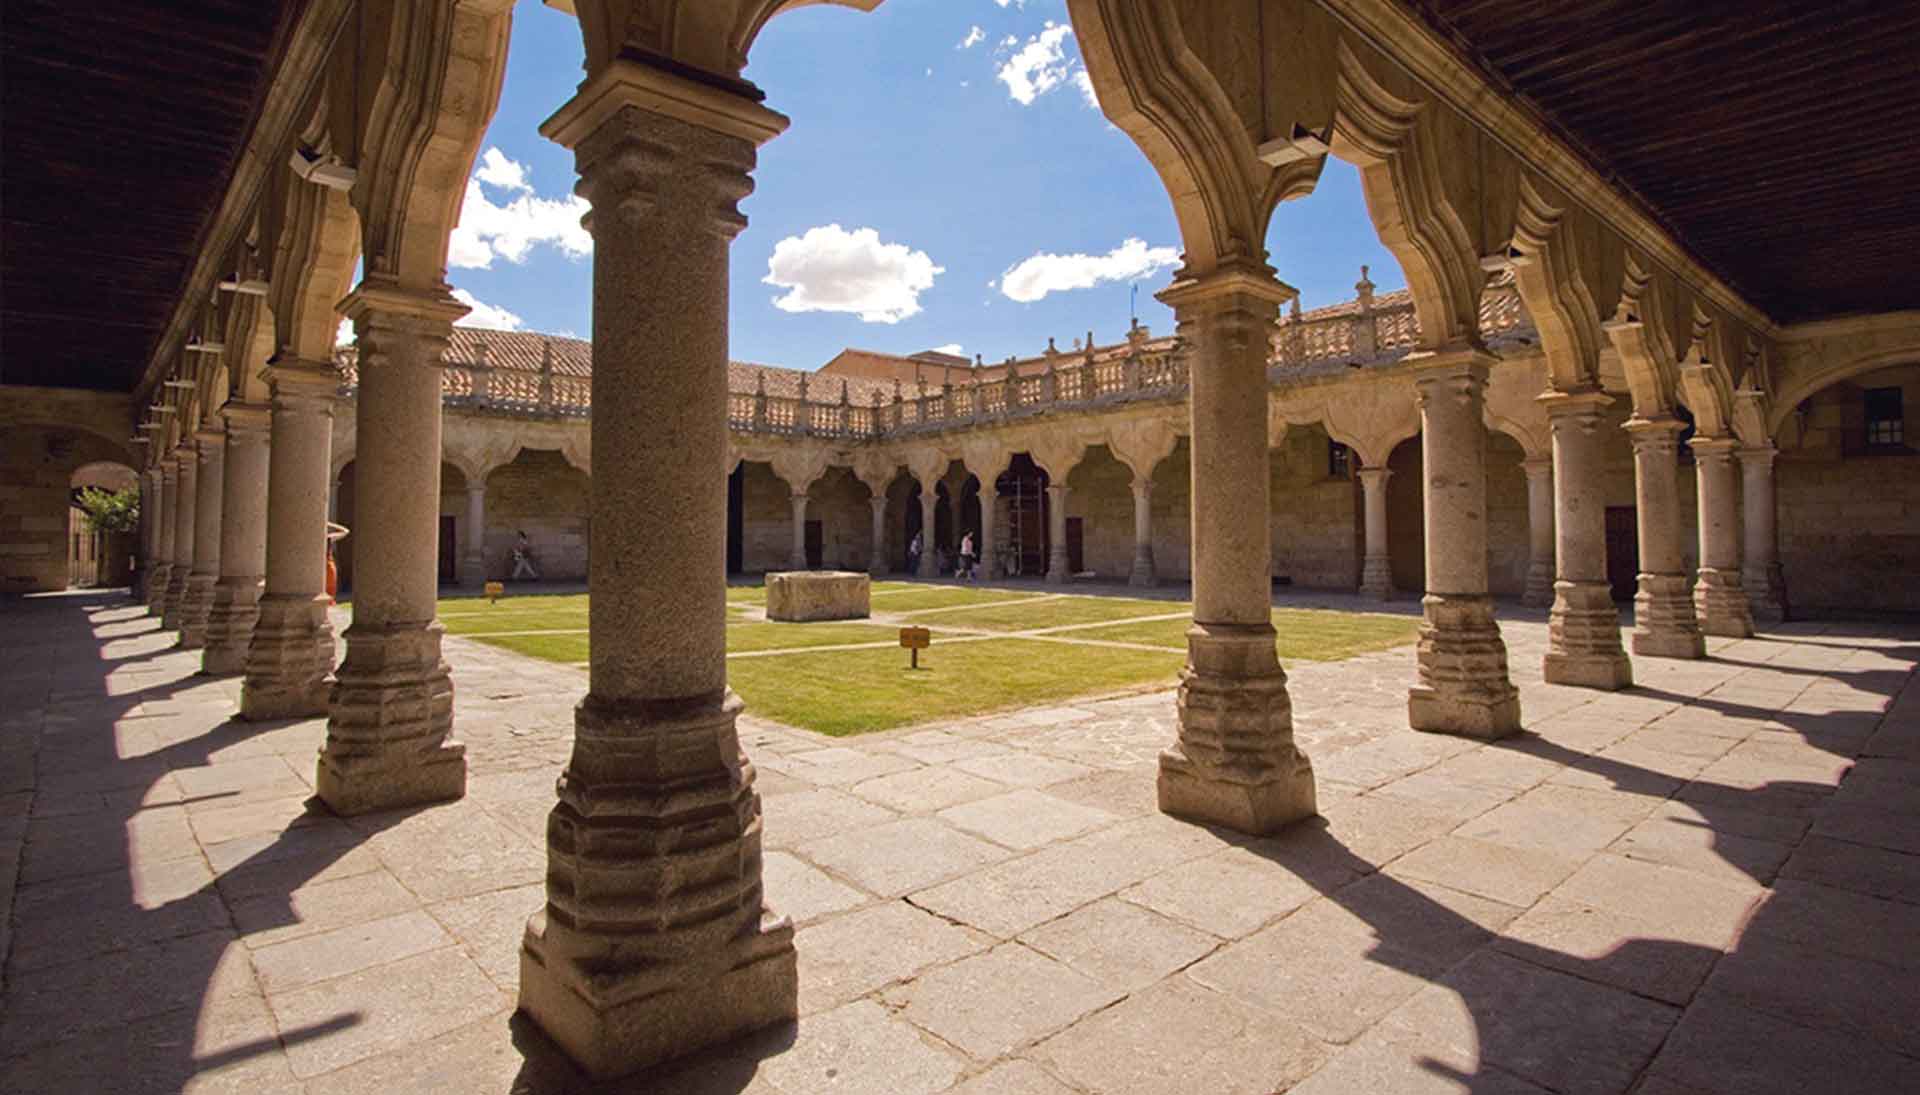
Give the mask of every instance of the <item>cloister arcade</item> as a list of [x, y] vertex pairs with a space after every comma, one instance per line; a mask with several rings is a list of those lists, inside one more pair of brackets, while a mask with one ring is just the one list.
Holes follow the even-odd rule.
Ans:
[[[1099, 107], [1160, 173], [1179, 221], [1185, 263], [1158, 296], [1176, 312], [1175, 334], [974, 369], [935, 390], [772, 396], [728, 366], [726, 276], [759, 148], [789, 124], [744, 75], [756, 37], [790, 0], [577, 0], [585, 78], [541, 131], [574, 152], [594, 243], [591, 362], [518, 366], [448, 355], [464, 308], [446, 286], [447, 240], [502, 82], [509, 0], [310, 0], [277, 16], [276, 47], [195, 251], [138, 360], [116, 360], [77, 394], [51, 364], [0, 399], [0, 464], [8, 478], [0, 574], [7, 592], [64, 586], [65, 491], [77, 467], [116, 460], [140, 471], [143, 525], [135, 592], [211, 673], [238, 676], [241, 719], [327, 718], [314, 792], [342, 817], [448, 801], [466, 793], [468, 769], [435, 605], [439, 583], [495, 577], [521, 529], [553, 575], [586, 580], [592, 596], [592, 667], [547, 828], [546, 902], [520, 941], [519, 1008], [589, 1074], [621, 1075], [795, 1016], [794, 928], [763, 900], [761, 806], [727, 681], [723, 571], [838, 566], [897, 572], [917, 531], [921, 577], [969, 530], [994, 569], [1011, 543], [1023, 573], [1190, 580], [1195, 615], [1156, 792], [1163, 813], [1247, 834], [1269, 834], [1318, 811], [1269, 617], [1273, 579], [1422, 598], [1423, 624], [1406, 695], [1411, 729], [1486, 740], [1518, 733], [1523, 716], [1492, 598], [1515, 595], [1551, 609], [1545, 681], [1608, 691], [1631, 685], [1636, 658], [1700, 659], [1706, 636], [1747, 636], [1794, 606], [1920, 609], [1920, 468], [1890, 407], [1920, 402], [1920, 315], [1832, 269], [1886, 251], [1830, 233], [1808, 288], [1736, 248], [1701, 252], [1644, 200], [1452, 46], [1411, 5], [1355, 0], [1067, 0]], [[1308, 199], [1328, 155], [1358, 166], [1374, 225], [1408, 278], [1407, 305], [1304, 317], [1266, 259], [1266, 224], [1278, 202]], [[329, 512], [354, 529], [340, 562], [354, 608], [338, 665], [323, 580]], [[333, 336], [342, 315], [355, 327], [354, 358], [336, 363]]]

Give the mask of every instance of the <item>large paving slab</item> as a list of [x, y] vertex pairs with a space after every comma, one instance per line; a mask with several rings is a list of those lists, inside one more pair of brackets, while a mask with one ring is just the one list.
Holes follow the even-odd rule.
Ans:
[[[0, 602], [0, 1092], [615, 1095], [658, 1093], [1065, 1095], [1096, 1093], [1619, 1093], [1623, 1095], [1920, 1090], [1920, 992], [1920, 624], [1793, 623], [1747, 641], [1713, 640], [1702, 662], [1635, 659], [1636, 688], [1605, 694], [1543, 684], [1544, 617], [1501, 610], [1528, 733], [1494, 744], [1414, 734], [1404, 726], [1409, 649], [1289, 667], [1299, 740], [1316, 765], [1322, 816], [1264, 839], [1169, 820], [1154, 809], [1155, 756], [1175, 732], [1171, 694], [1093, 698], [832, 741], [747, 715], [740, 736], [760, 775], [769, 901], [796, 922], [802, 1020], [617, 1083], [588, 1083], [514, 1007], [521, 931], [543, 899], [544, 831], [585, 673], [451, 638], [457, 734], [469, 747], [469, 795], [458, 803], [342, 821], [310, 800], [324, 720], [234, 722], [237, 681], [209, 677], [125, 596], [105, 592]], [[1286, 604], [1376, 609], [1337, 595], [1294, 593]]]

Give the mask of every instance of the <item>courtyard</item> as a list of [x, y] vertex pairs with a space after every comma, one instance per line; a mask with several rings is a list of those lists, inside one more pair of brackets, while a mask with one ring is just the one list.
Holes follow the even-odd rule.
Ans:
[[[1320, 817], [1264, 838], [1170, 819], [1154, 808], [1155, 757], [1175, 735], [1173, 699], [1164, 689], [1052, 703], [835, 739], [780, 723], [750, 704], [739, 731], [763, 797], [766, 900], [798, 926], [799, 1020], [617, 1083], [591, 1083], [515, 1009], [521, 930], [543, 902], [547, 822], [586, 672], [466, 636], [446, 641], [472, 777], [460, 802], [339, 819], [311, 799], [324, 719], [248, 724], [231, 719], [238, 680], [196, 675], [198, 660], [120, 593], [11, 600], [0, 607], [0, 714], [8, 900], [0, 1085], [7, 1092], [743, 1093], [1416, 1092], [1892, 1092], [1920, 1086], [1914, 970], [1919, 953], [1920, 627], [1797, 622], [1748, 640], [1711, 639], [1704, 661], [1636, 660], [1637, 687], [1609, 694], [1542, 683], [1543, 615], [1503, 608], [1527, 732], [1494, 744], [1412, 732], [1405, 727], [1405, 647], [1289, 666], [1297, 736], [1316, 767]], [[989, 593], [920, 585], [876, 599], [952, 607]], [[449, 626], [478, 601], [448, 603]]]
[[[766, 619], [764, 585], [743, 583], [729, 586], [727, 636], [730, 683], [753, 711], [789, 725], [832, 735], [867, 732], [1077, 698], [1164, 689], [1172, 684], [1184, 659], [1192, 605], [1174, 593], [1152, 599], [1125, 595], [1124, 587], [1099, 594], [1050, 592], [1044, 587], [948, 585], [883, 580], [872, 585], [869, 621], [790, 623]], [[584, 669], [589, 658], [587, 598], [584, 594], [515, 593], [500, 601], [461, 597], [441, 600], [438, 615], [449, 633], [519, 654]], [[1281, 657], [1289, 662], [1334, 660], [1411, 643], [1418, 617], [1371, 607], [1365, 611], [1276, 606], [1272, 613]], [[900, 627], [926, 627], [936, 645], [913, 665], [897, 639]]]

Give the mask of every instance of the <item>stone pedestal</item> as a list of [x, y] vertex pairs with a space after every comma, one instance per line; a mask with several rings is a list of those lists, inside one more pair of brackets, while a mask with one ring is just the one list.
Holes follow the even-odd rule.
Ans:
[[768, 620], [791, 622], [864, 619], [870, 616], [870, 576], [860, 573], [836, 571], [772, 572], [766, 576]]
[[332, 417], [339, 380], [331, 365], [278, 355], [268, 369], [271, 403], [265, 584], [246, 660], [241, 699], [241, 717], [249, 719], [303, 718], [327, 713], [334, 644], [325, 589], [326, 532]]
[[1134, 523], [1134, 551], [1128, 584], [1137, 587], [1155, 587], [1158, 583], [1152, 540], [1151, 502], [1152, 496], [1152, 481], [1150, 475], [1136, 475], [1132, 483]]
[[1412, 728], [1493, 740], [1520, 729], [1519, 697], [1509, 678], [1505, 649], [1488, 596], [1484, 400], [1489, 354], [1470, 349], [1433, 355], [1416, 380], [1422, 424], [1426, 589], [1418, 648], [1418, 683], [1409, 694], [1409, 715]]
[[887, 498], [884, 491], [876, 491], [870, 499], [870, 504], [872, 520], [871, 539], [872, 544], [868, 569], [871, 577], [878, 578], [884, 576], [889, 570], [886, 559], [886, 530]]
[[162, 614], [162, 629], [178, 631], [185, 606], [187, 582], [191, 574], [195, 550], [198, 457], [193, 445], [189, 441], [176, 450], [174, 458], [177, 488], [172, 507], [173, 550]]
[[467, 588], [482, 588], [486, 580], [485, 551], [485, 507], [486, 487], [484, 481], [477, 483], [469, 482], [467, 486], [467, 546], [460, 565], [460, 584]]
[[1636, 477], [1637, 539], [1640, 564], [1631, 644], [1634, 655], [1700, 659], [1706, 653], [1691, 599], [1684, 564], [1678, 478], [1677, 439], [1686, 424], [1669, 414], [1646, 419], [1637, 415], [1624, 424], [1633, 445]]
[[1521, 602], [1531, 607], [1548, 607], [1554, 602], [1556, 532], [1555, 528], [1554, 461], [1551, 456], [1525, 458], [1521, 464], [1527, 480], [1529, 527], [1529, 565]]
[[1744, 540], [1741, 580], [1748, 597], [1750, 615], [1755, 621], [1780, 622], [1788, 618], [1789, 611], [1783, 571], [1778, 561], [1774, 465], [1776, 451], [1770, 444], [1764, 447], [1743, 449], [1737, 453], [1743, 478], [1742, 505]]
[[1047, 584], [1057, 585], [1066, 584], [1071, 580], [1070, 561], [1067, 542], [1067, 512], [1070, 489], [1062, 482], [1049, 485], [1046, 489], [1048, 505], [1049, 545], [1048, 565], [1044, 578]]
[[1363, 492], [1364, 550], [1359, 591], [1361, 595], [1382, 601], [1390, 599], [1394, 593], [1388, 535], [1388, 513], [1387, 484], [1392, 473], [1385, 467], [1360, 468], [1357, 473]]
[[148, 615], [161, 616], [164, 610], [165, 592], [170, 576], [173, 545], [172, 509], [177, 497], [177, 469], [172, 461], [163, 457], [158, 465], [148, 473], [156, 488], [153, 494], [152, 533], [152, 557], [148, 567], [145, 601]]
[[[728, 247], [745, 222], [734, 204], [749, 192], [755, 146], [782, 130], [785, 119], [731, 89], [628, 59], [610, 60], [542, 130], [575, 151], [594, 240], [594, 360], [590, 690], [576, 711], [576, 736], [548, 825], [547, 904], [527, 925], [521, 959], [520, 1008], [596, 1078], [624, 1074], [796, 1016], [798, 981], [791, 923], [768, 909], [762, 889], [761, 810], [735, 728], [741, 705], [726, 684], [725, 590], [720, 569], [726, 541], [726, 497], [712, 478], [727, 454]], [[933, 527], [928, 517], [924, 545], [931, 556]]]
[[222, 410], [226, 421], [220, 537], [220, 573], [213, 590], [201, 671], [210, 674], [231, 674], [243, 671], [257, 617], [265, 572], [270, 410], [264, 406], [230, 403]]
[[1607, 422], [1604, 410], [1613, 400], [1596, 389], [1573, 392], [1550, 392], [1542, 397], [1552, 429], [1556, 579], [1549, 623], [1549, 648], [1543, 663], [1544, 679], [1552, 683], [1616, 690], [1632, 684], [1632, 667], [1621, 645], [1619, 617], [1607, 576], [1604, 469]]
[[198, 468], [196, 480], [194, 561], [187, 580], [181, 610], [179, 647], [186, 649], [204, 648], [214, 591], [220, 571], [224, 477], [224, 431], [209, 428], [196, 435]]
[[1740, 638], [1754, 634], [1747, 594], [1741, 582], [1739, 501], [1735, 492], [1733, 452], [1738, 443], [1734, 439], [1695, 437], [1690, 443], [1695, 454], [1698, 498], [1700, 563], [1694, 589], [1694, 603], [1701, 630], [1707, 635]]
[[349, 815], [457, 798], [465, 793], [465, 747], [452, 740], [453, 685], [441, 651], [442, 630], [436, 619], [441, 448], [441, 366], [452, 322], [467, 310], [449, 295], [416, 293], [369, 280], [348, 297], [343, 310], [355, 324], [359, 350], [360, 394], [357, 400], [355, 579], [353, 618], [331, 696], [327, 740], [319, 758], [316, 793], [335, 813]]
[[1191, 346], [1191, 466], [1194, 618], [1177, 698], [1178, 738], [1160, 757], [1157, 792], [1161, 811], [1258, 835], [1315, 814], [1317, 807], [1311, 763], [1294, 741], [1291, 705], [1271, 623], [1271, 551], [1266, 356], [1277, 308], [1295, 295], [1263, 265], [1246, 264], [1195, 277], [1183, 272], [1159, 298], [1175, 309], [1180, 336]]

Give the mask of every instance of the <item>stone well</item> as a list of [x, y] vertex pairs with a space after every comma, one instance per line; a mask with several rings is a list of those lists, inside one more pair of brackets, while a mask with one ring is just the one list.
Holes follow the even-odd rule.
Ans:
[[767, 617], [771, 620], [793, 622], [863, 619], [870, 615], [870, 580], [868, 574], [839, 571], [794, 571], [767, 573]]

